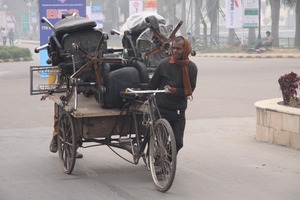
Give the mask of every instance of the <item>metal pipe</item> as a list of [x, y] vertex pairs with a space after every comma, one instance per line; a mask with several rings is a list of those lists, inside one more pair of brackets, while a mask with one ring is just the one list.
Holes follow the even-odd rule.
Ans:
[[[77, 78], [74, 79], [76, 79], [75, 81], [75, 85], [74, 83], [72, 83], [72, 87], [74, 87], [74, 102], [75, 100], [74, 105], [74, 109], [77, 110], [78, 100], [77, 86], [77, 82]], [[76, 72], [76, 68], [75, 64], [74, 55], [71, 55], [72, 59], [73, 69], [74, 74]], [[74, 80], [70, 80], [73, 81], [74, 81]]]
[[50, 28], [55, 32], [55, 29], [53, 25], [47, 18], [43, 17], [42, 16], [41, 22], [43, 23], [47, 23]]
[[258, 38], [260, 41], [261, 37], [261, 0], [259, 0], [259, 4], [258, 7], [259, 5], [258, 19]]
[[48, 48], [49, 44], [45, 44], [39, 47], [36, 47], [34, 50], [35, 53], [39, 53], [39, 51], [44, 49]]

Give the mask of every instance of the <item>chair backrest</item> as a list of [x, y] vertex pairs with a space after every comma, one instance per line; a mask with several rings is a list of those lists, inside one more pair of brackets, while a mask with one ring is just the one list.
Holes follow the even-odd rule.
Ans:
[[[87, 43], [88, 40], [91, 36], [92, 38], [91, 44], [95, 42], [94, 40], [95, 36], [91, 33], [85, 31], [95, 32], [94, 28], [97, 25], [95, 21], [87, 19], [83, 17], [71, 15], [63, 15], [63, 18], [56, 23], [53, 27], [53, 32], [49, 38], [49, 43], [50, 45], [48, 49], [48, 54], [52, 61], [52, 65], [55, 66], [59, 65], [59, 63], [64, 62], [69, 62], [65, 60], [64, 53], [68, 54], [70, 52], [64, 52], [65, 48], [74, 53], [71, 49], [72, 49], [72, 43], [67, 45], [65, 44], [66, 40], [70, 40], [77, 42], [76, 44], [80, 43], [83, 38], [83, 43]], [[88, 35], [82, 36], [79, 35], [83, 33], [88, 33]], [[96, 36], [99, 37], [99, 32]]]
[[124, 68], [117, 69], [113, 71], [108, 72], [103, 78], [104, 80], [105, 91], [103, 95], [102, 102], [100, 102], [102, 108], [122, 108], [124, 104], [120, 95], [120, 93], [125, 90], [123, 89], [130, 88], [134, 88], [138, 87], [141, 81], [140, 80], [139, 73], [137, 69], [133, 67], [122, 67]]
[[104, 83], [105, 91], [103, 95], [102, 102], [100, 102], [102, 108], [121, 108], [124, 104], [120, 95], [120, 92], [124, 91], [124, 89], [128, 88], [143, 88], [148, 83], [149, 79], [148, 73], [146, 65], [142, 62], [138, 61], [134, 61], [127, 66], [122, 66], [121, 64], [103, 63], [101, 70]]
[[83, 17], [75, 16], [66, 16], [66, 17], [60, 20], [54, 25], [54, 29], [57, 35], [63, 35], [66, 33], [76, 32], [78, 31], [90, 29], [94, 28], [97, 25], [95, 21], [87, 19]]
[[[68, 33], [63, 35], [62, 40], [62, 44], [63, 52], [66, 54], [73, 55], [75, 61], [76, 69], [79, 69], [81, 66], [87, 62], [87, 59], [79, 52], [75, 49], [74, 48], [72, 44], [74, 43], [89, 53], [94, 53], [97, 47], [99, 41], [103, 33], [102, 32], [98, 30], [91, 29], [89, 30], [83, 30], [75, 32]], [[63, 60], [67, 63], [72, 63], [72, 59], [71, 56], [66, 55], [65, 59]]]

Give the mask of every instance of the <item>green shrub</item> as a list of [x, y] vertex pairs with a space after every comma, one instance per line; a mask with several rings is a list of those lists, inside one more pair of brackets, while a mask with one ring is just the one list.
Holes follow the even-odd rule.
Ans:
[[5, 51], [0, 51], [0, 59], [9, 59], [13, 58], [11, 54], [9, 52]]
[[26, 58], [33, 56], [28, 48], [24, 48], [13, 46], [0, 46], [0, 59], [9, 59]]

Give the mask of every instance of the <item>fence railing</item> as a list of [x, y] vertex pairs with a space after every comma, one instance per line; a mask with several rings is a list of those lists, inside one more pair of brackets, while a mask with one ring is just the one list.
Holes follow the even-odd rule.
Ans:
[[[228, 42], [228, 37], [222, 36], [218, 36], [220, 37], [216, 39], [218, 40], [212, 39], [214, 38], [209, 35], [205, 37], [205, 36], [196, 37], [191, 44], [194, 50], [200, 50], [212, 48], [221, 48], [235, 45], [239, 45], [239, 41], [235, 41], [233, 44], [229, 45]], [[295, 48], [294, 43], [295, 38], [284, 37], [286, 38], [280, 37], [279, 40], [279, 47], [284, 48]], [[256, 41], [251, 42], [251, 44], [257, 43], [258, 40], [254, 40]], [[248, 44], [247, 40], [243, 42], [246, 44]], [[241, 41], [242, 41], [241, 37], [240, 40]], [[207, 42], [204, 41], [206, 40]]]

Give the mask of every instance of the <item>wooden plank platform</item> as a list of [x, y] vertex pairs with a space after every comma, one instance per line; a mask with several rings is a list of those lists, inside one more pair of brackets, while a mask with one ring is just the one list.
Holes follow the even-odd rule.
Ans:
[[[98, 103], [94, 97], [95, 96], [85, 97], [84, 95], [80, 94], [78, 96], [78, 102], [77, 109], [71, 114], [76, 118], [92, 117], [109, 116], [115, 116], [120, 115], [121, 110], [116, 108], [112, 109], [103, 109]], [[49, 98], [59, 105], [61, 103], [60, 96], [65, 94], [63, 93], [56, 93], [54, 94], [49, 96]], [[67, 111], [73, 108], [75, 104], [74, 97], [70, 100], [69, 104], [63, 108]]]

